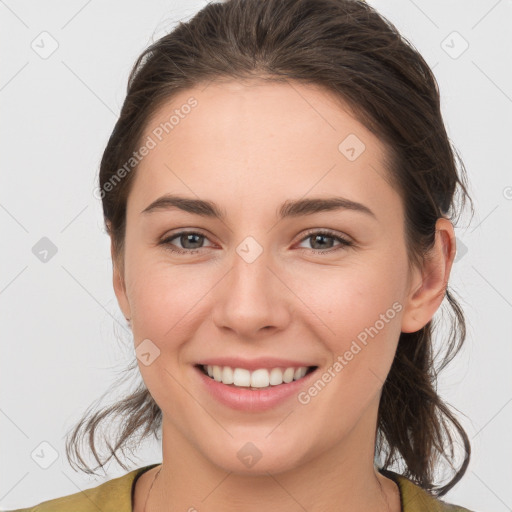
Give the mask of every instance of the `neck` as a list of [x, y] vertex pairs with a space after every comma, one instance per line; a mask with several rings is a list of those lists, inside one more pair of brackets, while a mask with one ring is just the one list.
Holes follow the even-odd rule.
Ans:
[[[162, 432], [163, 460], [160, 473], [153, 486], [147, 505], [146, 512], [172, 512], [178, 510], [209, 512], [217, 511], [234, 512], [243, 508], [245, 512], [259, 512], [263, 510], [285, 512], [294, 512], [306, 510], [310, 512], [343, 511], [359, 512], [370, 510], [381, 512], [400, 512], [400, 495], [396, 484], [379, 473], [373, 465], [373, 443], [361, 438], [361, 430], [353, 429], [351, 435], [340, 444], [325, 451], [315, 458], [297, 465], [291, 469], [279, 472], [264, 471], [259, 474], [242, 474], [229, 471], [214, 465], [192, 446], [169, 422], [165, 422], [165, 415]], [[139, 499], [135, 512], [143, 512], [139, 504], [144, 502], [159, 465], [152, 470], [151, 481], [145, 481], [143, 500]], [[362, 451], [363, 446], [370, 446], [372, 450]]]

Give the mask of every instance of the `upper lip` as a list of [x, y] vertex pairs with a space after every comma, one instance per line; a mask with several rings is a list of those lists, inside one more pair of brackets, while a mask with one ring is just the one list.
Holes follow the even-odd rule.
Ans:
[[212, 358], [204, 359], [195, 364], [197, 365], [228, 366], [234, 368], [241, 368], [253, 371], [259, 369], [271, 369], [277, 367], [281, 367], [285, 368], [292, 367], [296, 368], [301, 367], [307, 367], [316, 366], [309, 363], [307, 363], [294, 360], [269, 357], [261, 357], [253, 359], [244, 359], [237, 357], [218, 357], [216, 358]]

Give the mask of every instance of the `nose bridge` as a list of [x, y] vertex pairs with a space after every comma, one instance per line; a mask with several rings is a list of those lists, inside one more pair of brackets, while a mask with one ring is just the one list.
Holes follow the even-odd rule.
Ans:
[[228, 327], [239, 332], [245, 331], [247, 335], [255, 332], [264, 327], [282, 327], [287, 318], [287, 309], [286, 304], [288, 300], [286, 289], [276, 276], [275, 263], [272, 258], [272, 250], [263, 247], [253, 236], [248, 236], [236, 247], [231, 260], [231, 267], [225, 283], [219, 290], [216, 300], [216, 321], [219, 327]]
[[232, 260], [232, 265], [230, 289], [230, 295], [233, 297], [237, 296], [239, 300], [257, 301], [265, 298], [265, 289], [268, 293], [272, 287], [270, 281], [274, 278], [272, 272], [268, 269], [273, 265], [271, 256], [271, 252], [268, 247], [264, 247], [252, 236], [247, 236], [235, 249], [235, 253]]

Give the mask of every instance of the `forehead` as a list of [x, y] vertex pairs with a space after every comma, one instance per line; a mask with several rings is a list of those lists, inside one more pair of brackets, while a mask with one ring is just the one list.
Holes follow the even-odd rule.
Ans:
[[[201, 142], [214, 144], [219, 152], [232, 148], [235, 143], [243, 143], [244, 150], [257, 142], [265, 142], [265, 146], [259, 149], [271, 148], [278, 143], [306, 155], [313, 145], [338, 151], [338, 143], [351, 133], [358, 136], [366, 145], [366, 149], [372, 153], [386, 152], [384, 146], [364, 125], [359, 122], [347, 103], [333, 93], [315, 84], [268, 82], [254, 80], [246, 82], [234, 81], [212, 82], [181, 91], [164, 103], [148, 121], [144, 136], [152, 136], [162, 145], [172, 147], [173, 142], [180, 146], [186, 143], [186, 149], [201, 147]], [[305, 146], [299, 144], [306, 140], [310, 142]], [[199, 135], [204, 135], [204, 142], [198, 139]]]
[[293, 83], [225, 81], [211, 83], [181, 91], [161, 106], [148, 122], [143, 137], [143, 143], [151, 140], [151, 149], [138, 165], [134, 199], [140, 207], [166, 192], [176, 192], [208, 197], [215, 196], [227, 202], [235, 196], [240, 200], [255, 201], [258, 194], [265, 194], [266, 201], [301, 197], [309, 193], [317, 194], [337, 192], [351, 199], [370, 202], [397, 199], [396, 193], [387, 182], [386, 149], [383, 143], [359, 121], [342, 101], [324, 89], [314, 85]]

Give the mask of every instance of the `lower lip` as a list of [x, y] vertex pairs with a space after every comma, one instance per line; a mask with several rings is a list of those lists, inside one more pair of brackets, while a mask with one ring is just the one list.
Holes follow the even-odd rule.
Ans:
[[194, 369], [206, 387], [207, 391], [217, 400], [223, 404], [237, 410], [256, 412], [260, 412], [273, 408], [289, 399], [293, 396], [297, 396], [304, 386], [309, 384], [312, 376], [316, 375], [317, 368], [309, 373], [299, 380], [259, 389], [241, 388], [224, 384], [215, 380], [204, 373], [197, 365]]

